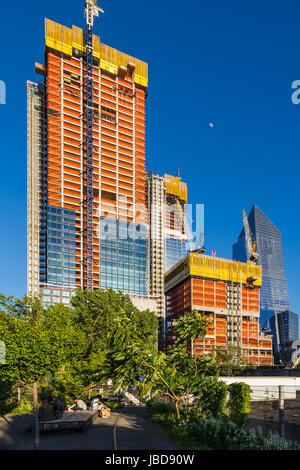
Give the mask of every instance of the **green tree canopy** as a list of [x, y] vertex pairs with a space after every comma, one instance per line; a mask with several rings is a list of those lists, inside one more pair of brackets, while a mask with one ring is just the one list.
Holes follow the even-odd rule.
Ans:
[[85, 387], [92, 387], [104, 375], [103, 368], [106, 361], [107, 365], [107, 356], [110, 340], [117, 332], [126, 330], [129, 334], [145, 343], [150, 343], [154, 345], [157, 339], [158, 322], [154, 313], [148, 310], [141, 312], [135, 307], [131, 301], [129, 296], [109, 289], [107, 290], [102, 289], [91, 291], [78, 291], [72, 300], [74, 319], [76, 326], [84, 335], [84, 346], [81, 358], [80, 363], [73, 363], [73, 373], [81, 376]]
[[[3, 382], [20, 382], [24, 384], [37, 383], [37, 381], [53, 374], [71, 358], [81, 351], [83, 338], [81, 333], [74, 328], [72, 310], [65, 306], [59, 305], [43, 308], [39, 300], [26, 297], [20, 300], [0, 295], [0, 339], [5, 343], [6, 351], [6, 363], [0, 366], [0, 377]], [[37, 392], [34, 391], [34, 407], [37, 402]]]
[[137, 380], [142, 398], [151, 392], [153, 396], [161, 392], [175, 403], [178, 417], [180, 417], [179, 404], [190, 394], [200, 394], [204, 384], [209, 380], [206, 373], [212, 366], [214, 360], [213, 356], [199, 358], [187, 353], [189, 345], [194, 338], [203, 338], [210, 327], [210, 322], [196, 311], [193, 311], [178, 320], [175, 324], [175, 328], [177, 335], [174, 346], [168, 350], [168, 354], [158, 351], [153, 343], [145, 341], [143, 337], [139, 336], [131, 322], [120, 323], [111, 338], [108, 345], [106, 365], [106, 376], [113, 379], [118, 388], [134, 384]]

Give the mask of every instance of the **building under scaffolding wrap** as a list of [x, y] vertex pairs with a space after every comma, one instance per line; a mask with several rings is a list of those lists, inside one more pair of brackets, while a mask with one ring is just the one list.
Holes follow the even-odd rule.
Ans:
[[193, 310], [197, 310], [212, 321], [212, 328], [203, 340], [195, 338], [191, 346], [192, 354], [199, 355], [212, 352], [215, 347], [226, 348], [229, 344], [241, 348], [243, 360], [248, 363], [258, 365], [273, 365], [272, 346], [272, 338], [260, 334], [259, 323], [260, 307], [261, 267], [250, 262], [246, 263], [227, 260], [200, 254], [196, 252], [191, 252], [166, 273], [165, 280], [166, 308], [166, 346], [171, 345], [174, 338], [173, 321], [177, 318]]
[[164, 275], [166, 271], [186, 255], [186, 238], [184, 221], [185, 207], [187, 200], [187, 185], [182, 182], [180, 178], [165, 174], [164, 177], [152, 172], [148, 172], [146, 180], [146, 195], [149, 230], [149, 286], [151, 296], [156, 299], [157, 305], [157, 313], [160, 319], [160, 332], [159, 336], [161, 340], [160, 346], [163, 347], [165, 316]]
[[101, 43], [100, 38], [74, 26], [69, 28], [45, 19], [45, 65], [36, 64], [36, 71], [42, 75], [42, 84], [27, 83], [28, 103], [28, 294], [41, 295], [44, 305], [59, 301], [67, 304], [77, 288], [111, 288], [122, 291], [142, 300], [149, 298], [148, 233], [145, 203], [145, 104], [148, 82], [148, 67], [146, 63]]

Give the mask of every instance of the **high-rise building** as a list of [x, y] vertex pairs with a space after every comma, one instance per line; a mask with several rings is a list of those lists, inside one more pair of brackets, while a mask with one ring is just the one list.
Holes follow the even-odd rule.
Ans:
[[284, 311], [275, 311], [273, 315], [267, 320], [267, 326], [271, 331], [273, 336], [273, 340], [274, 356], [276, 363], [284, 362], [287, 355], [288, 349], [288, 345], [292, 346], [294, 341], [297, 341], [299, 337], [298, 324], [298, 314], [289, 310]]
[[155, 298], [157, 303], [157, 313], [160, 319], [160, 340], [163, 341], [164, 333], [165, 304], [164, 287], [164, 273], [173, 266], [186, 255], [187, 248], [184, 217], [187, 200], [187, 187], [186, 183], [182, 182], [179, 176], [175, 177], [167, 174], [163, 177], [153, 172], [148, 172], [146, 180], [147, 196], [147, 207], [149, 227], [149, 265], [150, 293], [151, 297]]
[[28, 294], [41, 295], [44, 305], [59, 301], [68, 304], [76, 288], [112, 288], [139, 298], [149, 298], [148, 233], [145, 204], [145, 104], [148, 82], [148, 67], [146, 63], [103, 44], [98, 36], [88, 37], [82, 29], [74, 26], [70, 29], [47, 19], [45, 23], [45, 65], [36, 64], [36, 71], [42, 75], [39, 83], [27, 82], [28, 107]]
[[179, 176], [175, 177], [170, 175], [164, 174], [165, 196], [165, 254], [164, 258], [165, 266], [165, 272], [170, 269], [186, 255], [188, 247], [185, 218], [185, 207], [187, 203], [187, 187], [186, 183], [182, 182]]
[[261, 267], [250, 262], [245, 263], [208, 256], [195, 252], [191, 252], [166, 273], [165, 282], [166, 306], [166, 346], [171, 346], [174, 339], [174, 320], [191, 311], [196, 310], [212, 322], [212, 330], [208, 331], [204, 339], [196, 339], [192, 341], [190, 350], [192, 354], [197, 355], [212, 353], [216, 347], [225, 349], [230, 345], [240, 349], [243, 360], [247, 363], [257, 365], [273, 365], [272, 346], [272, 338], [260, 333], [259, 324], [260, 307], [259, 302], [259, 292], [261, 284]]
[[[267, 319], [277, 310], [281, 311], [289, 309], [289, 302], [287, 281], [285, 276], [282, 249], [281, 235], [278, 229], [256, 205], [254, 205], [248, 217], [249, 226], [251, 231], [252, 242], [256, 242], [256, 250], [258, 254], [258, 258], [257, 263], [262, 266], [262, 285], [260, 295], [260, 300], [261, 316], [260, 321], [261, 327], [265, 327]], [[247, 253], [244, 229], [242, 229], [237, 242], [233, 246], [233, 260], [247, 261]]]

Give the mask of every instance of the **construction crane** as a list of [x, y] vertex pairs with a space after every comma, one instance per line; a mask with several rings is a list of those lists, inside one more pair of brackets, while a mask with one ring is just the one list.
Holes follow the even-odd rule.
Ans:
[[[250, 261], [250, 263], [255, 264], [257, 263], [258, 255], [256, 251], [256, 242], [251, 243], [253, 242], [252, 241], [251, 233], [247, 216], [245, 210], [242, 211], [243, 215], [243, 223], [244, 227], [245, 239], [247, 255], [247, 261]], [[254, 283], [257, 279], [258, 278], [254, 276], [252, 276], [248, 278], [247, 279], [249, 289], [254, 287]]]
[[297, 368], [295, 367], [299, 364], [300, 360], [300, 356], [298, 356], [297, 360], [295, 362], [292, 367], [292, 369]]
[[194, 242], [193, 238], [188, 221], [184, 212], [178, 199], [176, 199], [176, 202], [180, 218], [183, 220], [185, 234], [190, 247], [190, 251], [195, 252], [203, 253], [207, 250], [202, 246], [200, 248], [199, 244], [201, 237], [201, 233], [199, 238], [196, 243]]
[[103, 10], [97, 6], [97, 0], [85, 0], [86, 37], [86, 74], [85, 78], [86, 118], [86, 167], [85, 172], [87, 188], [86, 201], [86, 285], [87, 289], [93, 289], [93, 30], [94, 18], [99, 16], [99, 12], [103, 12]]
[[243, 215], [243, 221], [245, 237], [246, 246], [247, 254], [247, 260], [249, 260], [255, 263], [256, 263], [258, 258], [258, 254], [256, 251], [256, 242], [252, 243], [252, 239], [249, 225], [247, 216], [245, 210], [242, 211]]

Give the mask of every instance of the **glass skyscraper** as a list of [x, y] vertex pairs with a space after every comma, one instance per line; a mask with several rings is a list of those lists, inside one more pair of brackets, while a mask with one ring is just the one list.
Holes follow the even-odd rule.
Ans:
[[[288, 343], [298, 340], [298, 314], [291, 311], [287, 310], [280, 312], [275, 312], [267, 321], [267, 326], [271, 331], [274, 339], [273, 343], [274, 351], [275, 362], [279, 362], [282, 356], [281, 351], [281, 346], [284, 345], [288, 346]], [[287, 347], [283, 350], [286, 351]]]
[[[267, 319], [273, 315], [275, 311], [280, 311], [289, 310], [289, 301], [287, 280], [285, 276], [282, 251], [281, 233], [278, 229], [256, 205], [254, 205], [248, 217], [248, 220], [251, 232], [252, 242], [256, 241], [256, 246], [259, 257], [257, 262], [262, 266], [262, 282], [260, 303], [261, 309], [260, 323], [261, 327], [265, 327]], [[233, 246], [233, 259], [240, 261], [247, 261], [247, 254], [244, 229], [242, 229], [237, 242]]]

